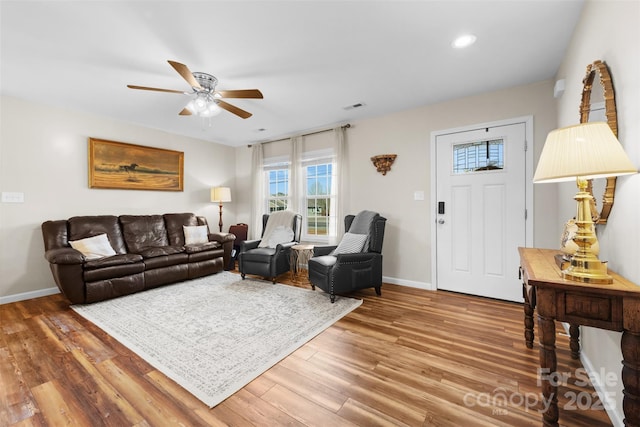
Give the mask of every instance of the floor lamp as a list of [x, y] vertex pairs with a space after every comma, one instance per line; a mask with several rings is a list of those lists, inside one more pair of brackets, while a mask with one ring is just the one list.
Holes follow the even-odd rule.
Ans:
[[211, 189], [211, 202], [219, 202], [219, 231], [222, 232], [223, 223], [222, 219], [223, 211], [223, 202], [231, 202], [231, 193], [229, 187], [215, 187]]
[[587, 179], [634, 174], [637, 170], [606, 122], [591, 122], [554, 130], [549, 133], [540, 157], [533, 181], [537, 183], [576, 181], [579, 190], [574, 198], [577, 202], [576, 219], [578, 230], [574, 239], [578, 249], [571, 259], [568, 267], [561, 272], [564, 278], [586, 283], [610, 284], [614, 281], [607, 271], [607, 263], [599, 260], [592, 248], [597, 241], [594, 225], [592, 219], [590, 204], [593, 197], [587, 190]]

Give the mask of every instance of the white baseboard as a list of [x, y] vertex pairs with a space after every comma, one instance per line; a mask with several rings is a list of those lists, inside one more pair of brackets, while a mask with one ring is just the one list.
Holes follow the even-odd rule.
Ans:
[[617, 405], [616, 401], [607, 391], [603, 384], [602, 385], [601, 371], [596, 370], [587, 356], [581, 350], [580, 359], [584, 368], [592, 381], [591, 381], [598, 396], [602, 402], [611, 421], [614, 426], [624, 426], [624, 415], [617, 410]]
[[0, 297], [0, 305], [41, 297], [60, 293], [59, 288], [55, 287], [34, 291], [27, 292], [5, 296]]
[[[596, 369], [586, 354], [581, 351], [580, 354], [580, 359], [585, 370], [589, 376], [593, 386], [605, 409], [613, 425], [617, 427], [620, 426], [624, 426], [624, 415], [617, 410], [617, 404], [615, 398], [610, 395], [602, 383], [601, 372]], [[569, 335], [569, 324], [563, 321], [562, 325], [565, 330], [567, 335]]]
[[428, 290], [435, 290], [431, 283], [413, 281], [384, 276], [383, 277], [383, 282], [393, 284], [410, 287]]

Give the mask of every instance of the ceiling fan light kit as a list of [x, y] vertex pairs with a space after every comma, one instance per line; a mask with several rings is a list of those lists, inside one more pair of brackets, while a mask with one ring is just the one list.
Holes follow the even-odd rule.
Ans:
[[251, 117], [252, 114], [231, 104], [222, 101], [223, 98], [263, 99], [263, 94], [257, 89], [215, 91], [219, 79], [210, 74], [201, 72], [191, 72], [186, 65], [174, 61], [168, 60], [169, 64], [175, 69], [192, 88], [192, 92], [185, 92], [176, 90], [156, 88], [133, 85], [126, 85], [132, 89], [164, 92], [171, 93], [179, 93], [192, 96], [192, 99], [178, 115], [185, 116], [193, 115], [204, 118], [210, 118], [219, 114], [223, 109], [244, 119]]
[[[196, 115], [200, 117], [212, 117], [218, 115], [222, 110], [218, 105], [217, 100], [212, 96], [208, 94], [197, 94], [196, 98], [191, 100], [186, 106], [185, 109], [189, 111], [190, 114]], [[187, 115], [186, 113], [181, 115]]]

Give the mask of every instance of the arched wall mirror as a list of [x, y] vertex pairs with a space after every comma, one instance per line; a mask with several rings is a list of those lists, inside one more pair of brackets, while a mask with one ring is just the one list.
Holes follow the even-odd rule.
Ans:
[[[608, 68], [605, 62], [597, 60], [587, 66], [583, 85], [582, 98], [580, 106], [580, 123], [599, 121], [607, 122], [616, 137], [618, 133], [617, 117], [614, 88]], [[588, 190], [593, 196], [591, 207], [593, 220], [597, 225], [606, 223], [614, 202], [616, 177], [609, 177], [605, 180], [601, 179], [596, 181], [590, 180]], [[601, 200], [602, 208], [598, 210], [597, 199]]]

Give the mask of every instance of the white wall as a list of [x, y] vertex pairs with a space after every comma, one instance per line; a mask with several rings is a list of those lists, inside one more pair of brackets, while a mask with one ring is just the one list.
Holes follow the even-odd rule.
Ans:
[[[225, 205], [225, 227], [236, 222], [250, 222], [251, 155], [248, 147], [233, 148], [178, 136], [94, 116], [3, 97], [1, 101], [0, 166], [0, 191], [25, 192], [25, 202], [21, 204], [0, 203], [0, 297], [35, 292], [55, 286], [44, 257], [40, 226], [43, 220], [90, 214], [154, 213], [189, 211], [207, 216], [211, 225], [217, 224], [217, 207], [209, 203], [209, 187], [228, 184], [233, 190], [233, 202]], [[634, 163], [640, 165], [640, 52], [635, 45], [640, 38], [640, 3], [633, 1], [588, 1], [557, 76], [565, 79], [566, 91], [557, 102], [552, 98], [553, 80], [405, 111], [384, 117], [352, 122], [346, 136], [349, 148], [351, 212], [366, 209], [378, 210], [389, 219], [384, 248], [384, 275], [398, 283], [427, 286], [431, 273], [430, 232], [431, 210], [429, 203], [430, 173], [429, 142], [432, 131], [529, 115], [534, 115], [534, 148], [536, 163], [548, 132], [557, 127], [577, 123], [582, 83], [586, 66], [597, 59], [605, 60], [610, 67], [616, 91], [620, 140]], [[166, 192], [88, 189], [87, 181], [87, 140], [88, 136], [185, 151], [185, 192]], [[615, 205], [608, 224], [598, 229], [602, 256], [614, 270], [636, 283], [640, 283], [640, 220], [640, 175], [619, 178]], [[556, 247], [563, 222], [573, 215], [573, 185], [534, 185], [534, 247]], [[619, 376], [620, 368], [619, 334], [584, 328], [582, 334], [583, 354], [596, 371], [600, 368]], [[399, 156], [387, 176], [377, 173], [370, 160], [371, 155], [394, 153]], [[622, 385], [619, 380], [615, 386], [604, 388], [617, 402], [614, 423], [621, 422]], [[414, 190], [425, 190], [425, 201], [413, 201]]]
[[[552, 80], [474, 96], [371, 119], [351, 122], [352, 127], [346, 131], [349, 161], [350, 183], [349, 210], [354, 213], [364, 209], [378, 211], [388, 219], [383, 250], [384, 259], [383, 274], [388, 282], [431, 288], [431, 241], [430, 228], [432, 219], [430, 201], [430, 138], [433, 131], [529, 115], [534, 117], [534, 141], [531, 145], [537, 159], [548, 132], [556, 127], [556, 115]], [[560, 231], [548, 226], [548, 218], [558, 216], [550, 201], [556, 201], [556, 190], [553, 186], [535, 187], [535, 246], [557, 247]], [[237, 201], [243, 212], [248, 213], [250, 209], [250, 177], [251, 149], [240, 147], [236, 150], [237, 182], [241, 199]], [[370, 159], [374, 155], [392, 153], [398, 156], [386, 177], [377, 172]], [[425, 192], [425, 201], [413, 201], [415, 190]], [[249, 223], [248, 215], [238, 214], [238, 219]]]
[[[0, 203], [0, 299], [7, 302], [7, 297], [49, 289], [56, 286], [43, 255], [43, 245], [40, 224], [48, 219], [64, 219], [77, 215], [110, 214], [158, 214], [170, 212], [193, 212], [207, 217], [212, 229], [218, 229], [218, 207], [210, 202], [209, 188], [216, 185], [235, 186], [234, 149], [223, 145], [173, 135], [91, 115], [54, 108], [3, 96], [0, 101], [0, 192], [24, 192], [24, 203]], [[88, 136], [184, 152], [184, 192], [93, 189], [88, 188]], [[225, 223], [235, 222], [234, 204], [225, 204]]]
[[[598, 59], [606, 62], [610, 70], [614, 86], [618, 115], [619, 139], [635, 166], [640, 168], [640, 52], [637, 47], [640, 36], [640, 1], [590, 1], [586, 4], [570, 45], [557, 75], [558, 79], [565, 79], [566, 91], [558, 103], [558, 126], [568, 126], [579, 122], [578, 109], [587, 65]], [[610, 268], [635, 283], [640, 285], [640, 219], [640, 175], [618, 178], [613, 210], [606, 225], [597, 228], [601, 251], [600, 258], [609, 261]], [[622, 401], [620, 333], [609, 332], [583, 327], [581, 339], [586, 362], [591, 364], [598, 372], [601, 368], [616, 378], [615, 384], [604, 388], [615, 400], [617, 406], [614, 421], [619, 426], [622, 422]], [[574, 215], [575, 207], [572, 197], [575, 192], [575, 185], [563, 184], [560, 188], [558, 202], [561, 214], [557, 219], [563, 222]]]

